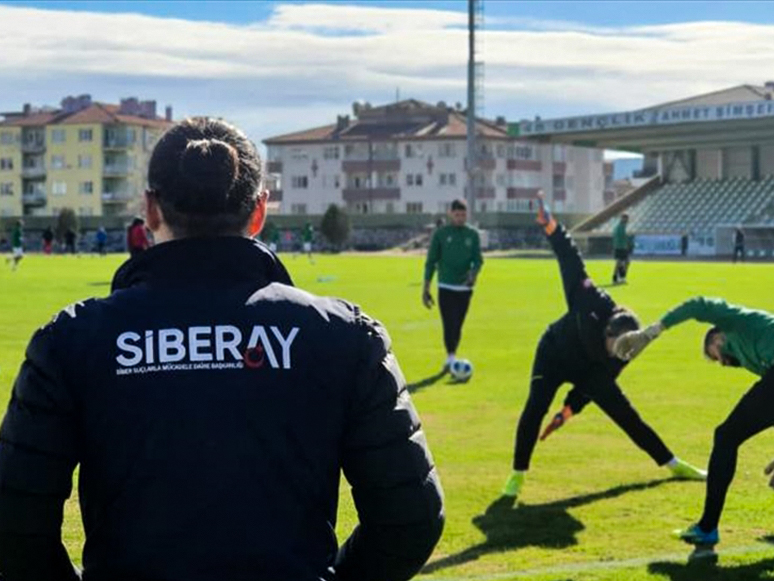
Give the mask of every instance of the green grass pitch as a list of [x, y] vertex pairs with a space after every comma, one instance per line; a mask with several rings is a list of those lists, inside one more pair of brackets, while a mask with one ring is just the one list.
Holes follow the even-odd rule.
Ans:
[[[421, 578], [442, 580], [637, 580], [774, 579], [774, 548], [761, 540], [774, 532], [774, 495], [761, 471], [774, 456], [774, 431], [760, 435], [743, 446], [721, 524], [720, 564], [705, 570], [684, 564], [690, 548], [671, 539], [668, 532], [693, 522], [700, 513], [704, 492], [702, 483], [671, 481], [593, 405], [536, 448], [533, 466], [518, 507], [496, 502], [510, 469], [514, 428], [526, 396], [533, 353], [541, 333], [565, 309], [557, 268], [552, 259], [519, 260], [489, 257], [484, 266], [465, 327], [459, 355], [470, 359], [476, 368], [470, 383], [450, 385], [445, 378], [413, 394], [439, 470], [446, 495], [447, 521], [444, 535]], [[756, 378], [744, 370], [723, 369], [702, 359], [699, 348], [704, 327], [688, 322], [666, 333], [623, 373], [619, 381], [638, 410], [681, 458], [705, 467], [715, 428]], [[418, 383], [438, 372], [444, 356], [437, 308], [429, 312], [420, 304], [422, 257], [416, 256], [347, 255], [318, 257], [314, 266], [304, 257], [282, 256], [297, 284], [315, 293], [341, 296], [360, 303], [365, 311], [384, 322], [393, 337], [394, 348], [409, 383]], [[30, 334], [63, 306], [82, 297], [107, 295], [112, 274], [124, 257], [26, 257], [17, 273], [0, 263], [0, 397], [4, 406]], [[774, 311], [774, 269], [771, 265], [634, 261], [627, 286], [609, 289], [616, 301], [635, 309], [644, 323], [652, 322], [670, 307], [691, 296], [704, 294]], [[64, 537], [73, 559], [78, 563], [83, 537], [75, 497], [67, 504]], [[338, 530], [342, 540], [357, 520], [344, 483]], [[613, 261], [590, 261], [587, 268], [599, 282], [609, 282]], [[558, 410], [565, 386], [551, 409]]]

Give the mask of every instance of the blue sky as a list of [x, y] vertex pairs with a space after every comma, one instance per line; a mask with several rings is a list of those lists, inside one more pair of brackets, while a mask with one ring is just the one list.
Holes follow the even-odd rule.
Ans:
[[[56, 106], [65, 95], [89, 93], [97, 100], [114, 103], [128, 95], [172, 105], [177, 116], [200, 114], [222, 116], [242, 126], [254, 140], [330, 123], [340, 114], [349, 113], [356, 99], [380, 104], [394, 100], [396, 93], [430, 102], [466, 103], [466, 1], [252, 2], [0, 2], [0, 79], [0, 111], [19, 110], [23, 103]], [[745, 83], [760, 84], [774, 77], [774, 2], [516, 2], [485, 0], [485, 23], [480, 56], [485, 62], [484, 114], [491, 118], [503, 114], [510, 122], [539, 115], [544, 118], [635, 109]]]
[[[714, 1], [602, 1], [598, 2], [541, 0], [534, 1], [484, 0], [484, 15], [494, 17], [518, 17], [545, 20], [562, 20], [602, 26], [621, 26], [675, 23], [700, 20], [737, 20], [761, 23], [774, 23], [774, 2]], [[134, 12], [164, 17], [174, 17], [200, 21], [212, 21], [238, 23], [263, 20], [270, 15], [276, 4], [311, 4], [312, 2], [201, 1], [197, 2], [131, 1], [102, 2], [98, 1], [44, 1], [13, 1], [6, 4], [44, 8], [51, 8], [53, 4], [59, 9], [109, 12], [113, 13]], [[362, 0], [338, 4], [400, 8], [423, 8], [440, 10], [467, 11], [466, 0], [401, 1]]]

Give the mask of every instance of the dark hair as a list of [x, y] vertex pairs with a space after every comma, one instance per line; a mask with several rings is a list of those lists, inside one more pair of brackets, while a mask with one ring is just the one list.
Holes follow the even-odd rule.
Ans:
[[457, 198], [452, 201], [451, 206], [451, 210], [454, 211], [463, 210], [467, 211], [468, 207], [466, 201], [460, 198]]
[[623, 307], [616, 307], [608, 321], [605, 330], [606, 337], [617, 337], [626, 332], [638, 330], [641, 327], [639, 321], [633, 312]]
[[166, 221], [175, 237], [231, 235], [240, 235], [247, 225], [257, 203], [261, 181], [261, 161], [254, 145], [239, 129], [223, 121], [204, 117], [188, 118], [175, 125], [164, 134], [154, 148], [150, 161], [148, 175], [149, 193], [157, 199]]
[[707, 348], [711, 345], [713, 341], [716, 336], [722, 333], [722, 330], [716, 326], [712, 326], [706, 333], [704, 337], [703, 347], [704, 355], [709, 358], [710, 356]]

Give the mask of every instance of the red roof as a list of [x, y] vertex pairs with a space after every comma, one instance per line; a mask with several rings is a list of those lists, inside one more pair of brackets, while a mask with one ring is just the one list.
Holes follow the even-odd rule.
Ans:
[[[356, 118], [340, 125], [333, 124], [267, 138], [263, 142], [268, 145], [273, 145], [318, 142], [403, 139], [408, 140], [437, 139], [465, 139], [467, 132], [467, 121], [465, 112], [439, 105], [435, 106], [415, 100], [408, 100], [388, 105], [359, 110]], [[498, 139], [511, 139], [508, 134], [507, 127], [481, 118], [476, 118], [476, 133], [481, 136]]]
[[162, 118], [149, 119], [137, 116], [120, 114], [118, 105], [98, 103], [93, 103], [89, 107], [73, 113], [66, 113], [60, 110], [33, 113], [29, 115], [20, 114], [8, 116], [4, 121], [0, 121], [0, 126], [41, 127], [47, 125], [104, 124], [118, 124], [135, 125], [165, 129], [173, 124]]

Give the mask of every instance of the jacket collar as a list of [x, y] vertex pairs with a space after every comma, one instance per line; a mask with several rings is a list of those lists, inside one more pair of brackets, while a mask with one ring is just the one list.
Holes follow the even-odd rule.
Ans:
[[112, 283], [111, 292], [146, 283], [160, 283], [173, 284], [181, 282], [210, 281], [214, 284], [232, 284], [240, 282], [251, 282], [264, 286], [273, 282], [292, 285], [292, 280], [278, 257], [259, 241], [239, 236], [221, 236], [223, 237], [189, 238], [166, 242], [152, 247], [124, 263], [115, 274]]

